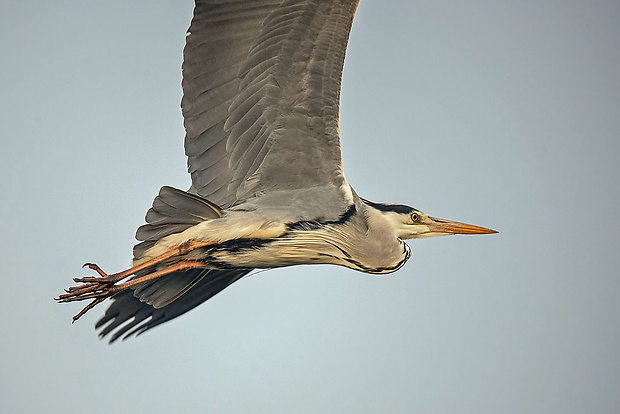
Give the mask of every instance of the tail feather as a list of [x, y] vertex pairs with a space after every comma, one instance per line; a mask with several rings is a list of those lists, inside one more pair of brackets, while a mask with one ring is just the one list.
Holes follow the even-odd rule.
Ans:
[[224, 214], [218, 206], [199, 196], [172, 187], [164, 186], [154, 200], [152, 208], [147, 211], [146, 218], [147, 224], [139, 227], [136, 233], [136, 239], [142, 243], [135, 244], [133, 252], [134, 259], [138, 259], [160, 239], [169, 235], [181, 232], [203, 221], [218, 218]]

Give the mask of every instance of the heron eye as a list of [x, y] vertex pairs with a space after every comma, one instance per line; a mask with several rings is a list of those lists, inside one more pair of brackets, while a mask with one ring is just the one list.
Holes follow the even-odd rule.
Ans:
[[417, 222], [419, 219], [419, 215], [416, 213], [412, 213], [411, 216], [412, 221]]

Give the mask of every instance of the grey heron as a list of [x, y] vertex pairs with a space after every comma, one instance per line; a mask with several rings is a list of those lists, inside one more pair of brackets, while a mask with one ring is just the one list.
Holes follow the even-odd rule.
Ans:
[[77, 283], [56, 299], [62, 302], [92, 300], [73, 320], [108, 298], [113, 298], [110, 306], [96, 325], [102, 337], [114, 332], [110, 341], [142, 332], [178, 316], [199, 305], [254, 270], [305, 264], [333, 264], [372, 274], [385, 274], [401, 269], [412, 253], [404, 240], [455, 234], [487, 234], [496, 232], [483, 227], [435, 218], [406, 205], [377, 203], [359, 197], [345, 179], [340, 153], [339, 108], [341, 77], [348, 38], [358, 0], [197, 0], [184, 47], [182, 111], [186, 133], [185, 147], [192, 184], [188, 191], [163, 186], [146, 215], [146, 224], [137, 229], [132, 268], [109, 276], [95, 264], [85, 264], [99, 276], [73, 279]]

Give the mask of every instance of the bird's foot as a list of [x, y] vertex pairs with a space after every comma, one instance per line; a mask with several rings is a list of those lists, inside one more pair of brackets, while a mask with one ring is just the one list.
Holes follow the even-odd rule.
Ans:
[[[83, 310], [73, 317], [73, 323], [89, 310], [106, 299], [123, 290], [176, 271], [185, 271], [193, 268], [204, 267], [204, 263], [197, 261], [183, 261], [169, 265], [160, 270], [153, 271], [165, 261], [182, 256], [196, 249], [211, 246], [212, 242], [190, 240], [177, 246], [154, 258], [150, 259], [119, 273], [108, 275], [97, 265], [93, 263], [86, 263], [82, 267], [88, 267], [98, 273], [100, 277], [85, 277], [72, 279], [80, 285], [70, 287], [65, 290], [65, 294], [60, 295], [56, 300], [61, 303], [65, 303], [84, 300], [93, 299]], [[147, 271], [147, 274], [119, 284], [120, 281], [143, 271]]]
[[147, 265], [153, 265], [152, 261], [131, 268], [125, 271], [109, 275], [104, 272], [95, 264], [88, 263], [84, 265], [99, 273], [100, 277], [93, 277], [73, 278], [74, 282], [81, 284], [65, 289], [65, 293], [56, 298], [57, 302], [64, 303], [92, 299], [92, 302], [82, 309], [78, 314], [73, 317], [73, 323], [77, 320], [89, 310], [106, 299], [121, 291], [158, 278], [174, 272], [183, 272], [194, 268], [205, 267], [205, 263], [198, 261], [182, 261], [169, 265], [162, 269], [150, 272], [146, 274], [123, 283], [117, 283], [122, 280], [140, 271], [144, 271]]
[[98, 265], [91, 263], [87, 263], [82, 267], [88, 267], [98, 273], [100, 277], [92, 277], [74, 278], [73, 281], [80, 284], [65, 289], [65, 294], [60, 295], [55, 299], [60, 303], [65, 303], [93, 299], [89, 304], [73, 317], [73, 323], [77, 320], [89, 310], [98, 304], [122, 290], [119, 285], [114, 284], [123, 279], [120, 274], [107, 275]]

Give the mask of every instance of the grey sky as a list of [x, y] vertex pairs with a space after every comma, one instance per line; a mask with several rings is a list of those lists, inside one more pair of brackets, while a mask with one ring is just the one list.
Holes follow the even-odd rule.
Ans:
[[341, 129], [346, 178], [361, 196], [375, 201], [407, 203], [432, 215], [499, 229], [496, 236], [440, 238], [410, 242], [414, 257], [396, 274], [378, 277], [329, 266], [300, 267], [262, 272], [237, 283], [201, 307], [138, 338], [111, 346], [97, 339], [93, 325], [105, 308], [101, 305], [72, 326], [69, 321], [80, 305], [58, 305], [51, 300], [77, 276], [89, 274], [79, 266], [89, 260], [114, 273], [130, 264], [133, 235], [161, 185], [188, 188], [180, 109], [181, 53], [192, 10], [192, 0], [140, 2], [114, 1], [0, 1], [0, 138], [0, 206], [4, 284], [0, 297], [2, 320], [0, 401], [9, 412], [186, 412], [533, 413], [616, 413], [620, 408], [620, 287], [618, 271], [620, 116], [620, 3], [616, 1], [474, 2], [361, 1], [349, 45], [342, 92]]

